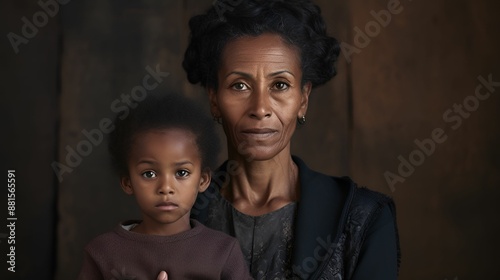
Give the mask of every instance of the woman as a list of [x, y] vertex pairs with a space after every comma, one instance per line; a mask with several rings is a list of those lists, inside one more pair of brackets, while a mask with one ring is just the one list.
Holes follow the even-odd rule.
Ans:
[[297, 124], [305, 124], [309, 96], [313, 88], [325, 83], [335, 75], [334, 64], [339, 54], [339, 44], [335, 39], [326, 35], [326, 28], [318, 7], [307, 0], [283, 1], [242, 1], [224, 12], [218, 2], [205, 14], [190, 19], [191, 38], [183, 64], [191, 83], [200, 84], [207, 90], [214, 119], [221, 123], [227, 138], [228, 159], [215, 174], [210, 189], [200, 196], [193, 212], [195, 218], [210, 227], [227, 233], [238, 238], [252, 275], [256, 279], [396, 279], [399, 265], [399, 248], [394, 205], [391, 199], [383, 195], [357, 186], [348, 178], [331, 177], [310, 170], [302, 160], [290, 154], [290, 141]]

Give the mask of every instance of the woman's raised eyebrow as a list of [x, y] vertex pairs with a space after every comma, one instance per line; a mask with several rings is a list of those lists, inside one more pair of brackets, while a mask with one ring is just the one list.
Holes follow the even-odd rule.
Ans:
[[272, 77], [285, 73], [287, 73], [294, 77], [296, 76], [290, 71], [286, 70], [283, 70], [281, 71], [274, 72], [269, 74], [268, 77]]
[[251, 74], [243, 72], [237, 71], [233, 71], [229, 73], [224, 77], [226, 78], [230, 76], [231, 75], [238, 75], [248, 78], [253, 78], [253, 76]]

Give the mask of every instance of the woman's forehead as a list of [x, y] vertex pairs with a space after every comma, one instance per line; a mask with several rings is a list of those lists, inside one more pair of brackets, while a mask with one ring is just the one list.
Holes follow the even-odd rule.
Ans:
[[298, 49], [284, 42], [280, 36], [275, 34], [263, 34], [256, 37], [250, 36], [241, 37], [228, 42], [223, 51], [221, 58], [221, 70], [229, 70], [233, 71], [237, 68], [243, 69], [254, 66], [259, 66], [261, 67], [266, 65], [272, 68], [282, 68], [291, 71], [297, 71], [300, 67], [299, 62], [300, 62]]

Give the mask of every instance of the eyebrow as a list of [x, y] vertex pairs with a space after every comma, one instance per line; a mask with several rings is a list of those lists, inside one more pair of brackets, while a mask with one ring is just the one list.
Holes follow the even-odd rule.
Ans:
[[272, 77], [277, 76], [284, 73], [287, 73], [294, 77], [296, 76], [291, 72], [287, 70], [284, 70], [280, 71], [274, 72], [268, 75], [268, 77]]
[[186, 164], [195, 165], [190, 161], [183, 161], [175, 163], [176, 166], [181, 166]]
[[[233, 71], [229, 73], [224, 77], [226, 78], [231, 75], [237, 74], [235, 75], [240, 75], [247, 78], [253, 78], [253, 76], [251, 74], [243, 72], [237, 71]], [[291, 72], [287, 70], [282, 70], [280, 71], [274, 72], [267, 75], [267, 77], [272, 77], [277, 76], [284, 73], [287, 73], [294, 77], [296, 76]]]
[[[145, 160], [140, 160], [137, 164], [137, 165], [144, 164], [148, 164], [152, 165], [156, 164], [156, 161], [144, 159]], [[180, 166], [188, 164], [193, 165], [194, 165], [191, 161], [187, 160], [185, 161], [177, 162], [176, 161], [175, 166]]]
[[137, 165], [144, 164], [150, 164], [152, 165], [156, 163], [155, 161], [151, 160], [140, 160], [137, 164]]

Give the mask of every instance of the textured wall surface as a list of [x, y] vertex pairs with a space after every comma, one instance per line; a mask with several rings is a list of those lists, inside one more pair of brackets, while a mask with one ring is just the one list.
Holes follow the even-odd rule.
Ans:
[[[498, 127], [500, 102], [500, 56], [499, 25], [495, 12], [500, 6], [496, 1], [402, 1], [390, 23], [380, 31], [360, 53], [352, 56], [352, 78], [354, 119], [351, 161], [351, 175], [360, 182], [391, 195], [396, 199], [403, 257], [401, 279], [476, 279], [497, 278], [495, 265], [500, 259], [494, 252], [497, 247], [495, 240], [500, 232], [498, 224], [492, 222], [499, 209], [494, 200], [500, 196], [500, 149], [500, 131]], [[381, 11], [392, 1], [351, 1], [352, 26], [365, 30], [366, 25], [375, 19], [367, 10]], [[483, 86], [476, 92], [477, 86], [482, 85], [478, 76], [498, 82], [495, 88]], [[386, 182], [386, 171], [398, 176]]]
[[[37, 26], [24, 27], [23, 17], [32, 24], [33, 15], [41, 9], [34, 1], [1, 1], [0, 6], [0, 32], [1, 36], [0, 45], [0, 109], [2, 128], [0, 139], [0, 168], [2, 176], [0, 191], [0, 279], [52, 279], [56, 263], [54, 251], [56, 239], [57, 189], [56, 180], [50, 164], [55, 159], [58, 142], [57, 135], [58, 119], [59, 75], [58, 70], [60, 47], [58, 42], [60, 26], [57, 18], [37, 18]], [[8, 192], [7, 175], [8, 170], [15, 170], [14, 192]], [[8, 194], [15, 199], [10, 201], [13, 212], [8, 211]], [[16, 46], [16, 52], [10, 43], [9, 34]], [[7, 221], [7, 217], [18, 220]], [[9, 264], [6, 260], [14, 262]]]
[[[297, 130], [292, 143], [293, 152], [301, 157], [314, 169], [333, 175], [349, 175], [359, 183], [392, 196], [396, 200], [403, 257], [400, 279], [489, 279], [496, 276], [500, 259], [495, 251], [499, 244], [495, 238], [500, 232], [495, 216], [500, 210], [496, 199], [500, 193], [500, 132], [498, 128], [500, 97], [500, 42], [497, 15], [500, 5], [494, 0], [474, 1], [362, 0], [344, 1], [317, 0], [328, 25], [329, 32], [343, 42], [337, 78], [312, 92], [306, 124]], [[109, 166], [105, 137], [109, 131], [108, 120], [134, 103], [126, 98], [139, 93], [144, 77], [152, 72], [161, 72], [156, 78], [156, 88], [181, 91], [203, 103], [207, 101], [202, 89], [187, 82], [181, 63], [188, 38], [187, 22], [192, 15], [202, 12], [212, 4], [210, 0], [69, 1], [57, 10], [51, 6], [45, 25], [43, 16], [32, 18], [43, 9], [36, 1], [22, 1], [1, 4], [1, 113], [6, 128], [1, 138], [1, 172], [15, 168], [17, 177], [16, 202], [16, 273], [7, 272], [9, 265], [2, 261], [0, 279], [74, 279], [80, 269], [83, 248], [89, 240], [126, 219], [140, 217], [132, 199], [122, 192]], [[4, 228], [0, 233], [0, 260], [6, 259], [8, 230]], [[16, 53], [9, 37], [10, 32], [26, 37]], [[36, 34], [29, 34], [24, 18], [28, 21], [39, 21]], [[51, 165], [56, 162], [61, 169], [58, 177]]]

